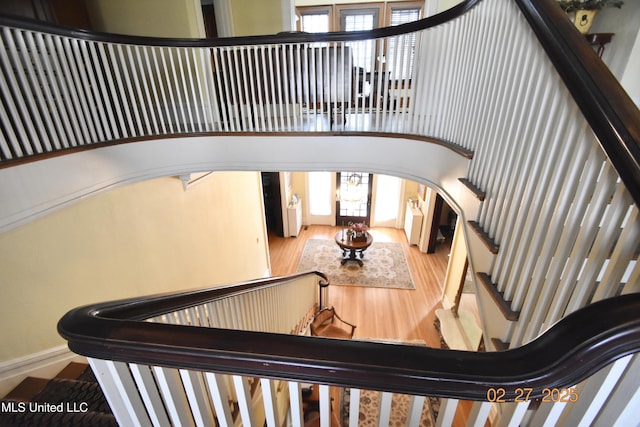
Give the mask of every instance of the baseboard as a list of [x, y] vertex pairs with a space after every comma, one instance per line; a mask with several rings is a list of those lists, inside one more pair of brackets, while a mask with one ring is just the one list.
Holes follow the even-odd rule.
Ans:
[[71, 352], [66, 345], [56, 347], [22, 357], [6, 361], [0, 362], [0, 397], [4, 396], [27, 377], [52, 378], [63, 368], [70, 362], [74, 361], [81, 362], [86, 362], [85, 358]]

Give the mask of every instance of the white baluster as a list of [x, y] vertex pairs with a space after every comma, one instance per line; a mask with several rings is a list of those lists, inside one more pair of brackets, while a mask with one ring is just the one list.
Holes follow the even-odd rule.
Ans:
[[279, 418], [277, 402], [277, 398], [274, 381], [266, 378], [261, 378], [260, 381], [265, 412], [267, 427], [277, 427], [281, 425]]
[[304, 424], [303, 409], [300, 383], [296, 382], [288, 382], [289, 390], [289, 403], [291, 417], [291, 421], [292, 427], [302, 427]]
[[247, 378], [242, 376], [234, 375], [233, 380], [235, 388], [242, 421], [244, 426], [254, 426], [255, 422], [249, 383]]
[[391, 408], [393, 393], [387, 392], [381, 392], [380, 395], [380, 402], [378, 410], [379, 412], [379, 416], [378, 427], [386, 427], [389, 425], [391, 413]]
[[349, 417], [349, 427], [357, 427], [359, 422], [359, 411], [361, 391], [360, 389], [352, 388], [350, 390]]
[[163, 427], [170, 423], [161, 398], [157, 388], [155, 380], [151, 372], [149, 367], [145, 365], [129, 364], [130, 369], [137, 389], [139, 392], [151, 422], [156, 427]]
[[151, 422], [148, 418], [144, 405], [138, 393], [134, 382], [125, 363], [89, 358], [87, 359], [103, 391], [111, 409], [120, 425], [137, 426], [151, 426]]
[[229, 404], [230, 400], [227, 392], [227, 388], [225, 380], [221, 374], [208, 372], [204, 374], [213, 401], [218, 423], [223, 427], [229, 427], [234, 425], [233, 419]]
[[407, 411], [407, 418], [406, 427], [416, 427], [420, 426], [424, 404], [425, 404], [426, 396], [410, 396], [410, 400], [409, 405]]
[[183, 386], [180, 380], [180, 375], [176, 369], [158, 367], [154, 365], [153, 372], [155, 377], [162, 397], [169, 415], [172, 424], [183, 426], [190, 426], [194, 425], [194, 421], [191, 412], [187, 398], [184, 392]]
[[441, 399], [440, 410], [437, 417], [436, 422], [436, 427], [440, 427], [451, 426], [458, 406], [459, 400], [453, 399], [447, 398], [449, 399]]

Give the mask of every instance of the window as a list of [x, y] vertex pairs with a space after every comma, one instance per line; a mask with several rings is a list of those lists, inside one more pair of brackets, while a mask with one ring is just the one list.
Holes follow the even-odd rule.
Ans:
[[305, 32], [314, 33], [329, 32], [329, 13], [313, 13], [305, 14], [301, 15], [301, 30]]
[[[378, 27], [379, 15], [379, 8], [371, 9], [344, 9], [340, 10], [340, 31], [364, 31], [373, 29]], [[375, 44], [373, 40], [346, 43], [353, 49], [353, 53], [354, 65], [363, 69], [369, 73], [374, 68]]]
[[332, 12], [330, 6], [312, 6], [308, 7], [298, 8], [297, 11], [299, 18], [299, 30], [310, 33], [319, 33], [332, 31], [331, 22]]
[[[388, 41], [388, 51], [386, 60], [388, 68], [391, 74], [391, 78], [395, 80], [406, 79], [410, 79], [412, 74], [415, 50], [416, 42], [416, 34], [408, 34], [390, 38]], [[415, 7], [410, 8], [391, 8], [389, 19], [389, 25], [394, 26], [415, 21], [420, 19], [420, 9]]]

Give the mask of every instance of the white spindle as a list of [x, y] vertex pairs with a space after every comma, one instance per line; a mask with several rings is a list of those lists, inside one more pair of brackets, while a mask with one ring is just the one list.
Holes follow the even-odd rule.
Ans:
[[[183, 127], [185, 131], [190, 131], [194, 132], [195, 130], [193, 115], [191, 105], [191, 99], [189, 96], [189, 91], [187, 85], [187, 79], [185, 75], [185, 71], [188, 71], [188, 57], [186, 65], [183, 62], [183, 54], [186, 50], [186, 48], [177, 48], [175, 51], [175, 55], [178, 59], [178, 68], [180, 77], [181, 87], [177, 88], [178, 97], [182, 107], [182, 117], [184, 121], [184, 125]], [[186, 105], [186, 116], [184, 111]]]
[[529, 408], [530, 402], [521, 402], [519, 403], [510, 403], [501, 405], [501, 414], [499, 418], [497, 427], [519, 427], [523, 424], [523, 420]]
[[[15, 66], [15, 73], [6, 73], [6, 77], [10, 80], [7, 82], [10, 87], [22, 89], [23, 96], [16, 99], [20, 112], [24, 118], [30, 117], [30, 120], [24, 120], [28, 130], [35, 152], [40, 152], [52, 149], [42, 120], [37, 107], [36, 101], [29, 86], [25, 72], [25, 68], [21, 65], [11, 30], [6, 27], [2, 29], [3, 35], [0, 45], [0, 58], [7, 68], [11, 68], [11, 60]], [[9, 157], [9, 147], [5, 144], [5, 157]], [[8, 126], [8, 119], [5, 127], [12, 133], [12, 126]], [[2, 96], [8, 100], [10, 95], [6, 94]], [[33, 113], [29, 115], [27, 106]], [[6, 110], [3, 116], [8, 117]]]
[[93, 61], [96, 65], [96, 69], [95, 73], [98, 84], [94, 91], [104, 111], [100, 113], [103, 121], [103, 129], [107, 140], [113, 140], [112, 131], [117, 135], [117, 128], [113, 113], [113, 108], [109, 100], [109, 92], [105, 85], [104, 75], [103, 70], [107, 69], [106, 73], [109, 73], [108, 63], [104, 63], [106, 58], [102, 57], [102, 52], [98, 53], [96, 51], [97, 48], [95, 43], [90, 43], [87, 47]]
[[[127, 52], [128, 62], [132, 71], [132, 76], [135, 89], [135, 93], [138, 101], [138, 107], [142, 112], [142, 117], [145, 129], [142, 134], [148, 135], [152, 134], [149, 116], [149, 110], [150, 104], [148, 96], [148, 91], [146, 86], [145, 71], [146, 71], [140, 57], [140, 51], [141, 47], [127, 45]], [[135, 50], [135, 60], [133, 55], [132, 50]], [[144, 86], [145, 94], [141, 93]]]
[[289, 403], [291, 419], [291, 423], [292, 427], [302, 427], [304, 424], [303, 409], [300, 383], [296, 382], [288, 382], [289, 394]]
[[357, 427], [359, 423], [359, 408], [360, 402], [361, 390], [356, 388], [351, 388], [350, 391], [349, 416], [349, 427]]
[[[121, 69], [124, 64], [121, 59], [121, 46], [110, 44], [107, 47], [109, 58], [108, 62], [113, 70], [109, 75], [110, 88], [112, 89], [112, 94], [116, 103], [119, 120], [122, 128], [123, 136], [124, 138], [136, 135], [131, 110], [131, 104], [128, 99], [126, 94], [125, 85], [123, 82], [123, 75], [126, 79], [125, 71]], [[117, 87], [117, 91], [113, 89], [114, 84], [111, 80], [111, 74], [115, 75], [115, 80]], [[124, 111], [124, 115], [126, 118], [126, 122], [122, 119], [122, 115], [121, 111]], [[117, 48], [120, 52], [116, 53]], [[103, 49], [101, 53], [105, 53]]]
[[52, 119], [52, 115], [47, 112], [47, 102], [43, 93], [42, 88], [37, 76], [38, 71], [34, 69], [37, 61], [33, 60], [28, 52], [34, 52], [34, 47], [27, 47], [25, 40], [25, 35], [21, 32], [14, 33], [16, 39], [17, 49], [21, 54], [22, 66], [17, 68], [21, 71], [26, 70], [30, 86], [24, 86], [24, 88], [30, 87], [35, 99], [35, 104], [39, 112], [38, 114], [43, 118], [45, 125], [43, 131], [49, 138], [50, 146], [47, 147], [48, 150], [61, 148], [58, 134]]
[[276, 391], [274, 381], [266, 378], [261, 378], [260, 382], [261, 386], [263, 400], [265, 411], [267, 427], [279, 427], [281, 424], [279, 420]]
[[[610, 257], [610, 261], [607, 266], [601, 279], [594, 295], [591, 301], [597, 301], [619, 295], [620, 288], [625, 274], [629, 266], [629, 261], [635, 257], [640, 239], [640, 221], [638, 217], [638, 210], [634, 208], [626, 224], [623, 224], [619, 232], [619, 238], [615, 245]], [[631, 199], [627, 203], [632, 204]]]
[[[0, 76], [0, 92], [3, 98], [8, 105], [9, 111], [13, 117], [10, 117], [3, 104], [0, 104], [0, 118], [3, 124], [2, 128], [5, 129], [8, 134], [10, 143], [18, 157], [23, 157], [23, 145], [28, 154], [34, 154], [28, 144], [19, 144], [18, 141], [27, 141], [28, 139], [25, 130], [19, 117], [15, 117], [17, 114], [17, 109], [12, 101], [8, 86], [3, 76]], [[5, 144], [4, 157], [9, 158], [13, 157], [9, 148], [9, 144]], [[18, 136], [14, 130], [14, 126], [17, 127]]]
[[169, 420], [159, 393], [152, 373], [149, 367], [144, 365], [129, 364], [133, 379], [135, 380], [135, 386], [139, 393], [153, 426], [158, 427], [169, 425]]
[[486, 423], [494, 403], [488, 402], [474, 402], [468, 417], [469, 421], [467, 423], [467, 427], [484, 427]]
[[387, 392], [381, 392], [380, 395], [380, 402], [378, 410], [379, 411], [378, 426], [381, 427], [385, 427], [389, 425], [391, 414], [392, 405], [393, 393]]
[[243, 425], [250, 426], [256, 425], [251, 396], [251, 389], [247, 378], [238, 375], [234, 375], [233, 380], [238, 400], [238, 404]]
[[42, 34], [38, 33], [27, 33], [27, 43], [32, 53], [31, 57], [35, 64], [38, 75], [44, 91], [45, 98], [50, 109], [48, 113], [52, 116], [54, 124], [58, 133], [61, 147], [69, 147], [69, 137], [68, 132], [71, 128], [61, 111], [64, 107], [61, 101], [61, 95], [58, 90], [58, 86], [54, 79], [54, 74], [51, 68], [49, 56], [47, 49], [44, 43]]
[[417, 427], [421, 425], [422, 414], [424, 405], [426, 400], [426, 396], [411, 396], [411, 397], [407, 411], [407, 420], [406, 427]]
[[194, 82], [194, 73], [197, 77], [197, 70], [199, 69], [199, 65], [196, 60], [195, 53], [196, 48], [191, 48], [189, 49], [184, 49], [185, 61], [185, 71], [187, 72], [188, 76], [190, 92], [190, 101], [189, 105], [193, 108], [192, 128], [195, 130], [196, 125], [198, 132], [202, 132], [202, 123], [204, 120], [200, 118], [200, 114], [201, 108], [198, 106], [200, 105], [196, 91], [196, 82]]
[[229, 427], [234, 425], [232, 414], [229, 404], [230, 400], [228, 396], [226, 382], [221, 374], [208, 372], [204, 374], [207, 382], [208, 390], [210, 391], [218, 423], [223, 427]]
[[209, 400], [209, 395], [205, 387], [201, 372], [180, 369], [179, 371], [182, 382], [190, 407], [191, 413], [194, 419], [196, 426], [210, 426], [212, 427], [216, 425], [215, 421], [213, 417], [213, 412]]
[[319, 393], [320, 427], [330, 427], [331, 423], [331, 409], [330, 390], [329, 386], [325, 385], [319, 385]]
[[[168, 80], [167, 77], [166, 65], [162, 48], [153, 48], [151, 48], [153, 63], [155, 74], [155, 79], [160, 90], [162, 103], [158, 105], [158, 113], [161, 118], [160, 122], [161, 122], [163, 133], [166, 133], [166, 125], [168, 124], [170, 133], [173, 133], [173, 126], [171, 118], [171, 114], [165, 90], [165, 82]], [[157, 56], [160, 51], [162, 63], [162, 72], [161, 72]], [[164, 116], [163, 118], [162, 113], [160, 110], [163, 105], [164, 107]], [[171, 106], [175, 109], [175, 104]]]
[[189, 407], [189, 403], [185, 394], [178, 370], [175, 369], [153, 366], [153, 372], [157, 382], [159, 390], [164, 402], [172, 424], [177, 425], [184, 425], [189, 426], [195, 424]]
[[106, 399], [117, 421], [121, 425], [140, 426], [144, 427], [151, 426], [144, 404], [140, 398], [133, 380], [126, 364], [119, 362], [88, 358], [88, 362], [96, 376], [101, 388], [104, 392]]
[[453, 420], [458, 406], [459, 400], [455, 399], [441, 399], [440, 409], [436, 421], [436, 427], [442, 427], [449, 426], [453, 425]]
[[[70, 139], [69, 144], [75, 146], [82, 144], [82, 137], [78, 122], [78, 118], [74, 108], [73, 101], [70, 94], [68, 78], [68, 74], [64, 73], [62, 65], [65, 60], [64, 53], [58, 50], [61, 46], [59, 37], [45, 35], [44, 39], [49, 55], [49, 60], [53, 69], [53, 74], [57, 77], [56, 80], [55, 90], [62, 100], [59, 104], [63, 110], [63, 117], [68, 128], [67, 133]], [[33, 128], [29, 120], [28, 127]]]

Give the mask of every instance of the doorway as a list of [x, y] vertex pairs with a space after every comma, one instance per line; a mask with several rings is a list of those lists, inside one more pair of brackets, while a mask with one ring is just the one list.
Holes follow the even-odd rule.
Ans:
[[279, 172], [261, 172], [261, 177], [262, 183], [264, 204], [266, 224], [268, 233], [269, 231], [280, 237], [284, 237], [283, 210], [282, 211], [281, 192]]
[[336, 175], [337, 193], [336, 202], [336, 225], [345, 225], [351, 223], [364, 223], [370, 226], [371, 212], [371, 200], [373, 179], [373, 175], [368, 173], [354, 172], [338, 172]]

